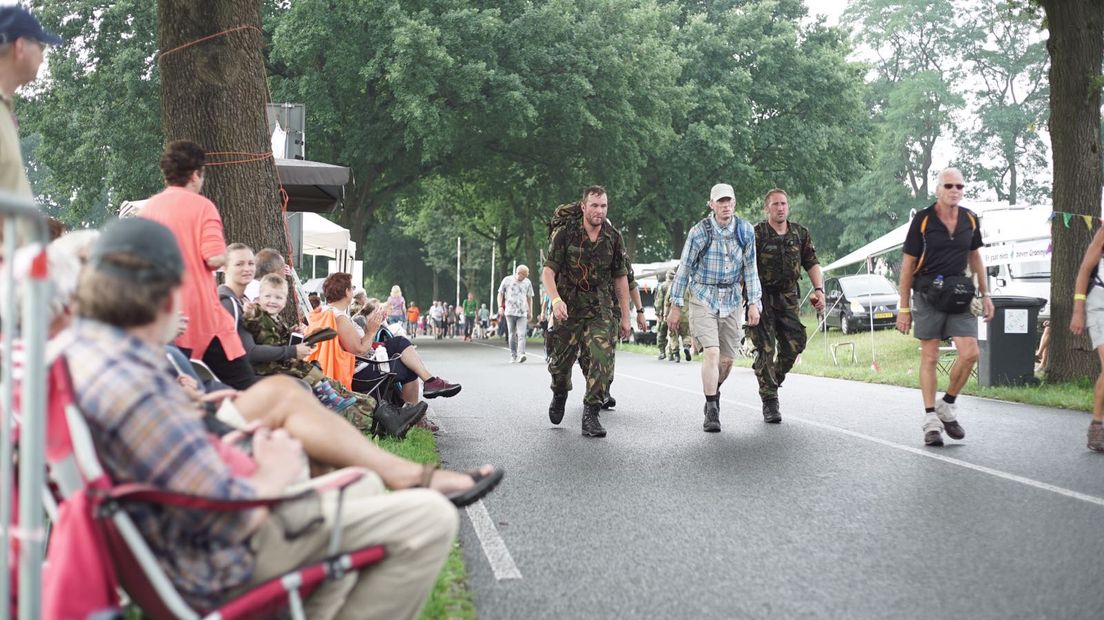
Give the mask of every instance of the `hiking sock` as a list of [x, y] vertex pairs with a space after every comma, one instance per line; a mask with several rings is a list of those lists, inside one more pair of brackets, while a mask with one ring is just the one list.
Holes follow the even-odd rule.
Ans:
[[1089, 423], [1092, 425], [1099, 425], [1097, 426], [1104, 424], [1104, 421], [1093, 420]]
[[954, 404], [957, 397], [957, 395], [953, 395], [948, 393], [943, 396], [943, 401], [949, 404]]
[[935, 408], [933, 407], [925, 407], [925, 413], [927, 414], [931, 414], [935, 413]]
[[717, 394], [711, 395], [705, 395], [706, 402], [719, 402], [719, 396], [720, 398], [719, 391]]

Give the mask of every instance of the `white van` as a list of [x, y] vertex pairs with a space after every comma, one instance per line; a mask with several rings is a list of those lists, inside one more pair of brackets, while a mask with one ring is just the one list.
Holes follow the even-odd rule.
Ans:
[[1038, 206], [1014, 207], [987, 209], [979, 213], [983, 239], [987, 245], [981, 250], [987, 272], [989, 289], [993, 295], [1009, 295], [1036, 297], [1048, 300], [1039, 313], [1040, 320], [1049, 318], [1051, 250], [1050, 227], [1051, 206]]

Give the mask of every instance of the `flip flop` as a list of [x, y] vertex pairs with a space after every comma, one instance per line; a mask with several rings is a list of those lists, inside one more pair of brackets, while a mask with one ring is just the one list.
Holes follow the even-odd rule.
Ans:
[[478, 501], [492, 491], [501, 481], [504, 476], [504, 469], [495, 466], [491, 474], [484, 474], [478, 470], [474, 470], [466, 472], [473, 480], [475, 484], [467, 490], [447, 495], [445, 496], [457, 507], [465, 507]]

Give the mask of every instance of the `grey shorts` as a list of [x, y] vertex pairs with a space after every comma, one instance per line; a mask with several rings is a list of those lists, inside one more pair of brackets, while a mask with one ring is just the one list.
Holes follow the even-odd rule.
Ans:
[[1086, 300], [1085, 306], [1086, 318], [1086, 326], [1094, 348], [1098, 348], [1104, 345], [1104, 288], [1097, 286], [1091, 288]]
[[924, 295], [913, 290], [911, 298], [912, 307], [913, 333], [915, 338], [922, 340], [940, 340], [956, 337], [971, 337], [976, 339], [978, 335], [978, 329], [977, 318], [969, 311], [953, 314], [941, 312], [932, 307]]
[[721, 357], [728, 358], [735, 358], [742, 334], [740, 317], [737, 311], [725, 317], [721, 317], [706, 306], [693, 300], [688, 300], [688, 309], [691, 335], [696, 339], [700, 348], [719, 347]]

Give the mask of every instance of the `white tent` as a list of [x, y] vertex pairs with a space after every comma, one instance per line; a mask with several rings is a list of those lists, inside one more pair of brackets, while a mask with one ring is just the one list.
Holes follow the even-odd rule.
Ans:
[[347, 252], [350, 248], [351, 237], [350, 231], [316, 213], [304, 212], [302, 216], [302, 253], [336, 258], [338, 251]]

